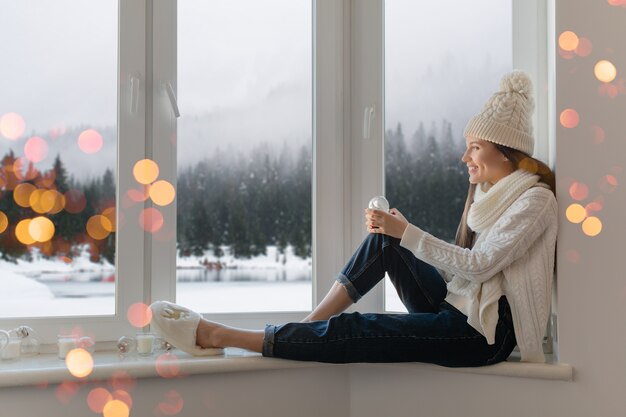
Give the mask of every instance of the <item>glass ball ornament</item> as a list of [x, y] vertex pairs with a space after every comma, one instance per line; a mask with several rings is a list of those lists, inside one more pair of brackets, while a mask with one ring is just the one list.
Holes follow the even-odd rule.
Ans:
[[129, 355], [136, 350], [137, 345], [136, 341], [133, 337], [123, 336], [119, 338], [116, 346], [120, 355], [125, 356]]
[[162, 353], [170, 351], [173, 347], [168, 341], [161, 337], [157, 336], [154, 340], [154, 352], [158, 353]]
[[31, 356], [38, 355], [40, 352], [41, 338], [37, 334], [31, 327], [27, 326], [19, 326], [12, 331], [15, 335], [17, 337], [21, 339], [20, 350], [22, 356]]
[[388, 200], [383, 196], [376, 196], [371, 199], [368, 205], [368, 209], [372, 209], [384, 211], [389, 211], [390, 206]]
[[7, 344], [8, 345], [10, 338], [10, 336], [8, 332], [4, 330], [0, 330], [0, 350], [4, 348]]

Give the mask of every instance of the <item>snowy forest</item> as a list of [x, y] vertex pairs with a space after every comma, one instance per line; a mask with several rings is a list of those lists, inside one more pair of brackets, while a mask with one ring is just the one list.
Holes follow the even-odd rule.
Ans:
[[[177, 248], [180, 256], [201, 256], [209, 249], [219, 258], [225, 246], [235, 258], [248, 258], [266, 253], [268, 245], [276, 246], [280, 254], [291, 245], [296, 256], [306, 258], [311, 256], [312, 219], [312, 156], [310, 143], [294, 149], [286, 144], [278, 151], [266, 144], [252, 148], [247, 152], [218, 150], [210, 157], [179, 170], [177, 188]], [[29, 259], [29, 248], [15, 237], [15, 227], [20, 220], [40, 215], [50, 218], [55, 227], [54, 238], [47, 242], [31, 244], [47, 257], [60, 257], [69, 261], [82, 245], [87, 245], [92, 261], [99, 262], [102, 257], [114, 264], [115, 241], [114, 232], [101, 240], [94, 239], [86, 233], [85, 226], [90, 217], [115, 206], [115, 179], [112, 171], [108, 168], [101, 177], [79, 180], [68, 174], [64, 164], [58, 154], [50, 171], [38, 172], [29, 166], [23, 174], [13, 170], [16, 158], [12, 151], [2, 158], [0, 209], [9, 219], [8, 227], [0, 236], [0, 250], [3, 260]], [[386, 196], [392, 207], [396, 207], [413, 223], [432, 234], [449, 242], [453, 242], [467, 192], [468, 178], [465, 166], [460, 160], [465, 143], [453, 137], [451, 124], [444, 120], [438, 125], [434, 122], [427, 130], [422, 123], [411, 135], [405, 135], [401, 124], [385, 132]], [[66, 197], [65, 209], [54, 213], [34, 214], [33, 208], [18, 205], [13, 194], [16, 185], [27, 182], [44, 189], [54, 189]]]

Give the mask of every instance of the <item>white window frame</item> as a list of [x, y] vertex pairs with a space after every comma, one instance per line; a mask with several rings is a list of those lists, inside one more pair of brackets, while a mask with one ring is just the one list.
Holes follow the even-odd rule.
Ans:
[[[143, 264], [136, 259], [142, 259], [144, 250], [143, 233], [136, 220], [142, 208], [139, 204], [129, 208], [122, 208], [120, 204], [121, 198], [134, 184], [132, 170], [135, 162], [143, 158], [145, 130], [144, 120], [145, 66], [145, 0], [139, 0], [132, 2], [118, 1], [118, 97], [117, 122], [118, 130], [116, 206], [118, 211], [126, 220], [123, 225], [119, 225], [116, 235], [116, 269], [115, 314], [110, 316], [73, 316], [0, 319], [0, 329], [12, 329], [20, 325], [29, 325], [41, 336], [44, 344], [54, 344], [60, 329], [80, 327], [88, 334], [95, 334], [96, 342], [115, 340], [124, 334], [132, 335], [138, 330], [130, 325], [127, 318], [128, 308], [134, 303], [145, 300], [141, 277], [144, 275]], [[135, 111], [130, 112], [131, 88], [131, 78], [140, 83]]]

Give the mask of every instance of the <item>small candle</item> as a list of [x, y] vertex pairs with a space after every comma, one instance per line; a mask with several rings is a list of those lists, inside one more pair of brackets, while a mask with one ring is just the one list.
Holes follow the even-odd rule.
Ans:
[[77, 348], [77, 338], [71, 335], [69, 336], [58, 336], [58, 355], [59, 359], [65, 359], [67, 354], [73, 349]]
[[137, 346], [137, 350], [140, 355], [150, 355], [153, 351], [154, 334], [142, 333], [136, 335]]
[[11, 338], [1, 351], [1, 358], [4, 360], [16, 359], [20, 357], [21, 345], [21, 339], [17, 338]]

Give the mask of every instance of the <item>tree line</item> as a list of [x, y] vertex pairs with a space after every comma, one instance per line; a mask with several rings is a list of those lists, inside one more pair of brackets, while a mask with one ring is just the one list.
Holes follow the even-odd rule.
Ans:
[[[285, 143], [279, 152], [264, 143], [246, 152], [219, 149], [210, 157], [179, 170], [177, 184], [177, 250], [180, 256], [202, 256], [209, 249], [219, 258], [224, 255], [222, 248], [227, 247], [235, 258], [245, 258], [265, 254], [268, 246], [273, 244], [282, 255], [289, 244], [293, 247], [295, 255], [304, 258], [311, 257], [312, 217], [312, 153], [310, 143], [294, 150]], [[427, 132], [422, 123], [410, 137], [405, 137], [401, 124], [385, 132], [386, 196], [392, 207], [398, 208], [408, 220], [432, 234], [449, 242], [453, 242], [466, 197], [468, 180], [465, 164], [460, 161], [465, 142], [454, 139], [450, 122], [444, 120], [438, 125], [433, 123]], [[17, 157], [11, 151], [2, 158], [0, 208], [9, 218], [9, 226], [0, 236], [0, 250], [2, 259], [29, 258], [28, 247], [15, 238], [15, 226], [22, 219], [40, 215], [15, 203], [12, 190], [17, 182], [28, 182], [37, 185], [45, 178], [55, 178], [51, 187], [62, 193], [76, 189], [85, 196], [85, 208], [76, 214], [63, 210], [55, 214], [43, 214], [52, 220], [56, 229], [54, 238], [49, 243], [35, 244], [45, 256], [73, 256], [80, 245], [88, 244], [93, 262], [103, 257], [114, 264], [115, 240], [113, 232], [103, 240], [94, 240], [85, 233], [85, 225], [91, 216], [102, 213], [105, 208], [115, 206], [115, 180], [113, 172], [107, 169], [101, 177], [79, 181], [68, 173], [58, 154], [50, 171], [40, 173], [26, 181], [15, 179], [11, 168]]]

